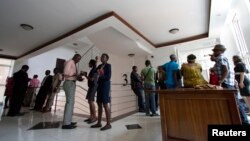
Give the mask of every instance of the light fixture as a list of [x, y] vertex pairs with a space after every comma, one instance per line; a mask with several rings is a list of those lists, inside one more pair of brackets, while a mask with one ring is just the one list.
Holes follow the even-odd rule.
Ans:
[[73, 43], [74, 46], [78, 46], [78, 44], [77, 43]]
[[130, 57], [134, 57], [136, 55], [132, 53], [131, 53], [127, 55]]
[[29, 31], [34, 29], [34, 27], [30, 25], [26, 24], [20, 24], [20, 28], [21, 26], [24, 30]]
[[2, 49], [0, 49], [0, 52], [4, 50]]
[[175, 33], [179, 32], [179, 29], [177, 28], [173, 28], [169, 30], [169, 33], [173, 34], [177, 34]]

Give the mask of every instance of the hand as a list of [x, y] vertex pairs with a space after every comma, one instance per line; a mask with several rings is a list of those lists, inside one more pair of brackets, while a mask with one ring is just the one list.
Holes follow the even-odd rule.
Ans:
[[244, 86], [245, 88], [244, 83], [239, 83], [239, 87], [242, 88], [244, 88]]

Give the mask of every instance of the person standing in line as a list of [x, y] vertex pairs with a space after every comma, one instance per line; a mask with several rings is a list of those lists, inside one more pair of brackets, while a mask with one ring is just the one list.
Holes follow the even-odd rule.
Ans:
[[27, 65], [23, 65], [21, 69], [21, 70], [17, 71], [19, 72], [14, 73], [13, 77], [14, 83], [13, 90], [13, 94], [10, 103], [10, 107], [7, 115], [10, 116], [20, 116], [24, 115], [24, 113], [20, 113], [21, 108], [27, 88], [28, 88], [28, 82], [31, 80], [28, 77], [27, 70], [28, 72], [29, 66]]
[[37, 89], [40, 83], [40, 81], [38, 79], [38, 75], [34, 75], [32, 80], [30, 80], [28, 88], [26, 94], [25, 98], [23, 102], [23, 105], [27, 107], [30, 107], [31, 105], [32, 100], [33, 100], [36, 95], [35, 92], [36, 94], [36, 89]]
[[43, 108], [43, 106], [47, 97], [50, 92], [51, 94], [52, 88], [52, 75], [50, 75], [50, 70], [46, 70], [45, 72], [45, 76], [41, 84], [41, 86], [37, 95], [34, 108], [33, 110], [39, 111], [42, 112]]
[[5, 98], [4, 109], [9, 108], [8, 103], [9, 102], [11, 97], [12, 97], [13, 92], [14, 80], [13, 76], [11, 77], [7, 77], [6, 82], [5, 88], [6, 87], [5, 91], [4, 96], [7, 96]]
[[62, 80], [62, 76], [59, 72], [59, 69], [58, 68], [54, 68], [53, 73], [54, 71], [54, 76], [52, 78], [52, 90], [48, 95], [46, 104], [44, 108], [43, 109], [44, 114], [46, 112], [50, 112], [51, 110], [51, 108], [53, 104], [55, 95], [58, 93], [59, 93], [60, 89], [60, 85]]
[[87, 101], [88, 99], [90, 113], [90, 117], [88, 119], [84, 120], [85, 122], [89, 123], [89, 124], [97, 121], [96, 111], [94, 102], [95, 100], [95, 96], [97, 89], [98, 85], [97, 80], [98, 82], [98, 75], [96, 67], [96, 60], [91, 59], [89, 62], [89, 66], [91, 69], [88, 75], [87, 74], [85, 71], [84, 75], [88, 80], [88, 88], [89, 86], [88, 91], [86, 97]]
[[76, 128], [76, 122], [72, 122], [73, 111], [74, 107], [75, 99], [76, 81], [77, 80], [79, 76], [77, 73], [77, 69], [76, 65], [81, 59], [81, 55], [79, 54], [75, 54], [72, 59], [68, 60], [65, 64], [64, 69], [64, 78], [65, 80], [63, 84], [63, 88], [65, 92], [66, 97], [66, 101], [64, 110], [63, 123], [62, 129], [72, 129]]
[[131, 83], [131, 87], [133, 91], [138, 98], [138, 102], [139, 112], [141, 112], [145, 113], [145, 100], [143, 87], [143, 83], [141, 79], [141, 78], [137, 72], [138, 71], [137, 66], [133, 66], [132, 69], [132, 71], [130, 75]]
[[[108, 63], [109, 58], [108, 54], [104, 53], [101, 56], [101, 60], [102, 64], [101, 64], [97, 67], [98, 77], [98, 82], [97, 95], [98, 113], [98, 122], [94, 125], [91, 126], [91, 128], [98, 128], [102, 127], [100, 130], [103, 131], [112, 128], [111, 123], [110, 101], [110, 97], [111, 79], [111, 64]], [[105, 111], [106, 116], [106, 120], [107, 122], [105, 126], [103, 128], [101, 122], [101, 121], [103, 109], [103, 106]]]
[[235, 55], [234, 57], [233, 55], [233, 60], [235, 67], [234, 69], [235, 73], [235, 78], [238, 83], [238, 87], [240, 91], [240, 94], [246, 103], [249, 109], [250, 107], [250, 82], [246, 75], [248, 73], [249, 73], [247, 69], [246, 70], [246, 66], [245, 63], [243, 63], [241, 58], [237, 55]]
[[196, 56], [192, 54], [191, 54], [187, 56], [187, 62], [189, 63], [183, 63], [181, 67], [181, 72], [183, 76], [184, 87], [187, 88], [193, 88], [197, 86], [203, 86], [209, 83], [204, 79], [204, 77], [202, 75], [202, 66], [198, 63], [194, 62], [196, 61]]
[[[156, 75], [156, 71], [151, 65], [151, 64], [150, 60], [146, 60], [145, 63], [146, 67], [141, 71], [141, 75], [144, 82], [144, 89], [147, 90], [154, 90], [156, 89], [155, 85]], [[158, 115], [156, 112], [155, 97], [155, 92], [147, 92], [145, 91], [146, 110], [146, 116], [159, 116]], [[153, 113], [150, 115], [150, 110]]]
[[[213, 51], [212, 49], [214, 57], [215, 55], [216, 61], [215, 59], [215, 64], [214, 68], [217, 75], [218, 75], [219, 81], [220, 86], [224, 88], [231, 89], [235, 89], [235, 80], [233, 75], [231, 71], [230, 73], [230, 68], [228, 60], [224, 55], [224, 53], [226, 49], [224, 46], [225, 45], [218, 44], [216, 46], [215, 44]], [[248, 119], [244, 110], [244, 106], [242, 104], [237, 97], [236, 99], [238, 106], [242, 122], [242, 124], [246, 124], [249, 125]]]
[[177, 88], [180, 87], [179, 81], [177, 77], [177, 73], [179, 70], [179, 65], [176, 63], [177, 61], [176, 55], [172, 54], [170, 56], [170, 61], [167, 63], [166, 63], [162, 66], [164, 69], [166, 73], [166, 87], [169, 89]]

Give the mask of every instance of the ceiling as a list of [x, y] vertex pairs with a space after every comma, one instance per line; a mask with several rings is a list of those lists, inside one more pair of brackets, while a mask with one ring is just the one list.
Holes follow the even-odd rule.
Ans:
[[[0, 57], [16, 59], [22, 57], [35, 55], [49, 50], [58, 47], [64, 46], [70, 43], [78, 42], [82, 38], [86, 38], [92, 43], [80, 43], [86, 45], [93, 45], [107, 52], [122, 53], [150, 54], [155, 48], [164, 47], [185, 42], [218, 35], [218, 28], [224, 24], [227, 14], [228, 9], [231, 5], [226, 5], [226, 0], [191, 0], [187, 1], [179, 0], [109, 0], [105, 1], [95, 0], [76, 0], [72, 1], [66, 0], [21, 0], [1, 0], [0, 5], [0, 47], [3, 51], [0, 52]], [[21, 24], [28, 24], [33, 26], [35, 30], [27, 31], [18, 26]], [[168, 33], [171, 28], [177, 28], [181, 31], [175, 34]]]

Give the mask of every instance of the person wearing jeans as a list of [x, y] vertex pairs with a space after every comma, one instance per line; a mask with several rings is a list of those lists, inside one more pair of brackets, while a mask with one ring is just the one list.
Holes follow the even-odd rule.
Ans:
[[[147, 92], [147, 90], [155, 90], [156, 71], [155, 69], [151, 67], [151, 62], [148, 60], [146, 60], [145, 64], [146, 66], [141, 72], [142, 79], [144, 80], [144, 88], [146, 91], [145, 90], [146, 107], [146, 116], [159, 116], [158, 115], [156, 112], [155, 97], [155, 92]], [[150, 115], [150, 110], [153, 113]]]

